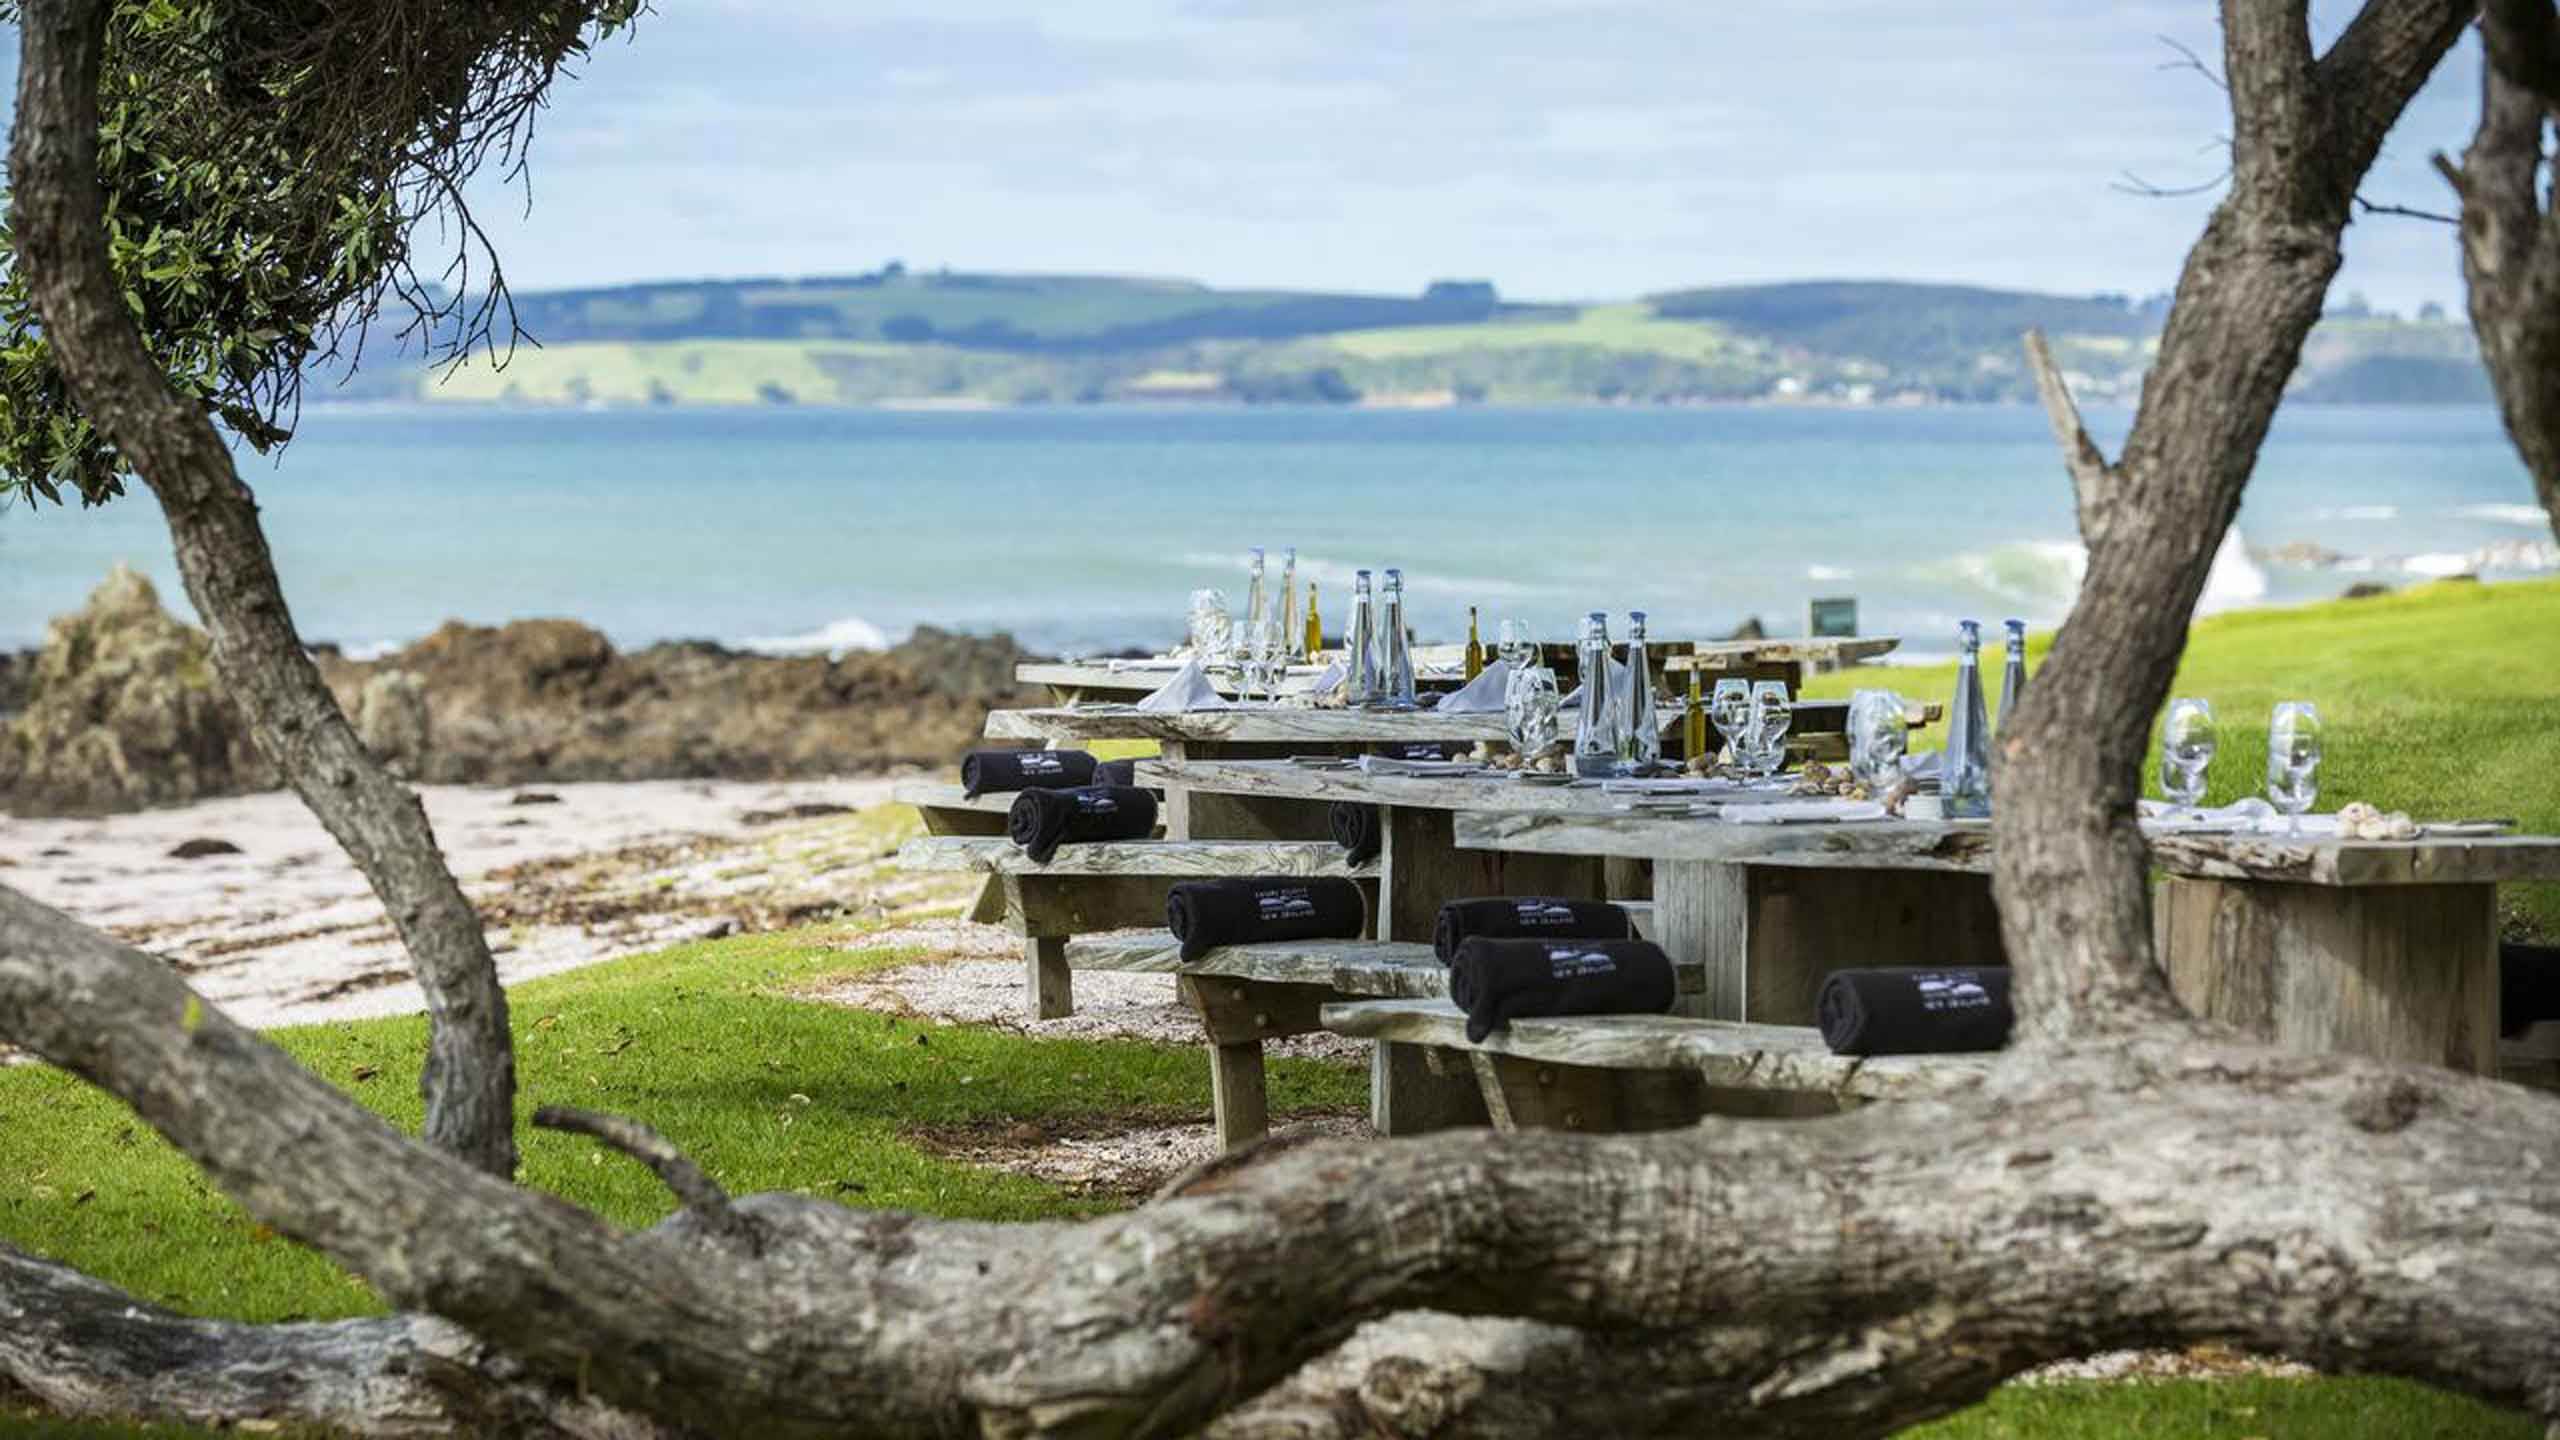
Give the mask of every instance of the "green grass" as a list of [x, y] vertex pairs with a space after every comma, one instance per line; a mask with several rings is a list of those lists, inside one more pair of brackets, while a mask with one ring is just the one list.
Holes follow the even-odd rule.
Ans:
[[[844, 950], [842, 932], [805, 931], [700, 944], [526, 984], [511, 994], [519, 1054], [521, 1116], [540, 1103], [568, 1103], [634, 1115], [659, 1128], [734, 1192], [797, 1190], [847, 1203], [1001, 1221], [1095, 1214], [1105, 1203], [1032, 1180], [937, 1157], [904, 1136], [910, 1127], [1125, 1121], [1134, 1114], [1208, 1118], [1208, 1076], [1197, 1050], [1139, 1044], [1027, 1039], [999, 1031], [923, 1025], [788, 997], [783, 991], [894, 962], [896, 952]], [[115, 1101], [58, 1071], [26, 1066], [0, 1073], [0, 1236], [187, 1313], [255, 1320], [334, 1317], [378, 1311], [379, 1300], [334, 1264], [261, 1228]], [[421, 1120], [416, 1084], [426, 1027], [413, 1017], [291, 1029], [273, 1037], [305, 1064], [412, 1133]], [[631, 1226], [646, 1226], [674, 1207], [652, 1175], [590, 1141], [520, 1126], [524, 1180]], [[1365, 1077], [1339, 1067], [1276, 1060], [1272, 1068], [1275, 1108], [1354, 1108], [1365, 1100]]]
[[1981, 1405], [1946, 1419], [1902, 1432], [1907, 1440], [2216, 1440], [2539, 1440], [2542, 1429], [2524, 1416], [2407, 1382], [2360, 1377], [2307, 1381], [2271, 1378], [2103, 1383], [2088, 1382], [2003, 1388]]
[[1406, 359], [1457, 352], [1577, 346], [1660, 354], [1677, 359], [1713, 361], [1756, 352], [1759, 347], [1740, 340], [1719, 324], [1658, 318], [1646, 304], [1588, 306], [1567, 319], [1530, 319], [1463, 325], [1411, 326], [1331, 333], [1307, 338], [1361, 359]]
[[[2560, 580], [2498, 584], [2436, 583], [2368, 599], [2239, 612], [2206, 618], [2194, 626], [2172, 695], [2206, 697], [2214, 706], [2223, 737], [2209, 776], [2209, 804], [2260, 792], [2267, 717], [2279, 699], [2316, 701], [2326, 724], [2319, 809], [2359, 799], [2423, 819], [2513, 816], [2531, 833], [2560, 833]], [[1862, 686], [1883, 684], [1916, 698], [1943, 700], [1952, 691], [1952, 665], [1836, 673], [1809, 682], [1807, 694], [1839, 698]], [[2510, 922], [2541, 935], [2560, 935], [2560, 884], [2505, 886], [2501, 897]], [[2051, 637], [2030, 637], [2031, 680]], [[2156, 769], [2145, 775], [2150, 794], [2158, 795]]]

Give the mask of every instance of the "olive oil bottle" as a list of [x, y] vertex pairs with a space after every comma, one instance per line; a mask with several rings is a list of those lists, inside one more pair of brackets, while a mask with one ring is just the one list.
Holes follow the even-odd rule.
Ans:
[[1318, 607], [1318, 584], [1311, 580], [1309, 584], [1304, 632], [1305, 654], [1312, 661], [1322, 649], [1322, 623]]
[[1468, 635], [1464, 655], [1464, 679], [1471, 682], [1480, 676], [1485, 666], [1485, 654], [1479, 632], [1477, 607], [1470, 605]]
[[1710, 755], [1708, 748], [1709, 719], [1702, 693], [1701, 672], [1694, 668], [1689, 671], [1686, 715], [1684, 721], [1684, 754], [1691, 759]]

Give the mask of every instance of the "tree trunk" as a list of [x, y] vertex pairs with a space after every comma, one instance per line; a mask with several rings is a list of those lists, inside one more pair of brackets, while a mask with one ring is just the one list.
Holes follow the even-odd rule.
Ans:
[[[2464, 16], [2439, 0], [2373, 0], [2326, 57], [2312, 57], [2298, 2], [2226, 0], [2236, 127], [2234, 188], [2196, 250], [2124, 459], [2110, 466], [2086, 439], [2050, 366], [2042, 378], [2066, 443], [2092, 557], [2088, 585], [2000, 758], [2001, 895], [2020, 980], [2021, 1041], [1977, 1092], [1805, 1122], [1710, 1120], [1691, 1130], [1633, 1137], [1451, 1132], [1392, 1142], [1272, 1147], [1197, 1174], [1138, 1211], [1078, 1225], [995, 1225], [856, 1211], [792, 1195], [731, 1198], [640, 1128], [573, 1116], [570, 1123], [652, 1164], [686, 1201], [678, 1217], [637, 1236], [400, 1137], [352, 1100], [215, 1011], [150, 958], [0, 888], [0, 1035], [122, 1097], [262, 1221], [337, 1258], [395, 1303], [446, 1318], [548, 1383], [686, 1428], [782, 1434], [1173, 1436], [1218, 1420], [1234, 1436], [1618, 1434], [1881, 1435], [1970, 1402], [2020, 1369], [2105, 1348], [2218, 1340], [2330, 1367], [2403, 1374], [2560, 1419], [2560, 1102], [2473, 1076], [2340, 1056], [2288, 1055], [2202, 1031], [2176, 1010], [2153, 967], [2130, 812], [2142, 745], [2198, 590], [2330, 272], [2355, 179]], [[55, 17], [76, 0], [37, 0], [27, 28], [19, 127], [21, 229], [52, 227], [44, 265], [97, 238], [74, 164], [55, 163], [61, 128], [89, 128], [87, 56]], [[359, 1376], [415, 1332], [338, 1330], [297, 1360]], [[206, 457], [131, 445], [146, 474]], [[0, 1298], [56, 1281], [0, 1270]]]
[[428, 1002], [432, 1035], [423, 1073], [427, 1140], [502, 1178], [514, 1171], [512, 1050], [505, 997], [479, 919], [447, 867], [419, 801], [364, 748], [296, 635], [250, 492], [201, 407], [178, 396], [142, 344], [108, 260], [97, 175], [97, 76], [106, 25], [102, 2], [21, 5], [24, 51], [12, 161], [13, 225], [34, 302], [78, 403], [153, 490], [166, 514], [186, 589], [209, 633], [215, 664], [228, 693], [247, 713], [260, 749], [363, 871], [405, 944]]
[[2552, 108], [2560, 103], [2560, 18], [2549, 0], [2495, 0], [2485, 7], [2481, 119], [2460, 167], [2435, 157], [2461, 201], [2462, 256], [2471, 322], [2507, 430], [2534, 479], [2539, 500], [2560, 537], [2560, 220], [2537, 189]]

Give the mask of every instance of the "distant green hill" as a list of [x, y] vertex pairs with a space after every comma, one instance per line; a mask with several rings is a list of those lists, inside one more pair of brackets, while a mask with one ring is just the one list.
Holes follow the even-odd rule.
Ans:
[[[1188, 281], [1100, 276], [923, 273], [892, 267], [832, 278], [674, 282], [517, 296], [519, 321], [541, 346], [520, 348], [503, 370], [480, 359], [447, 375], [380, 367], [342, 388], [314, 386], [313, 397], [575, 405], [697, 404], [990, 405], [1138, 402], [1505, 404], [1772, 402], [1874, 404], [2028, 401], [2034, 396], [2017, 341], [2024, 329], [2042, 327], [2084, 402], [2129, 403], [2156, 347], [2162, 303], [1886, 281], [1815, 281], [1678, 290], [1611, 305], [1516, 304], [1482, 281], [1441, 281], [1413, 296], [1219, 288]], [[2295, 393], [2312, 401], [2472, 403], [2488, 393], [2467, 328], [2440, 320], [2408, 322], [2358, 313], [2322, 323], [2306, 350]]]

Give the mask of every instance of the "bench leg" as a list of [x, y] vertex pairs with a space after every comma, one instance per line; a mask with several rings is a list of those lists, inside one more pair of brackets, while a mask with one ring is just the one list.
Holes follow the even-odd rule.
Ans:
[[1222, 1150], [1235, 1150], [1264, 1138], [1268, 1132], [1266, 1079], [1262, 1044], [1258, 1039], [1215, 1043], [1212, 1050], [1212, 1099], [1218, 1140]]
[[1472, 1073], [1446, 1073], [1430, 1064], [1430, 1047], [1381, 1040], [1373, 1049], [1371, 1076], [1371, 1115], [1373, 1128], [1383, 1136], [1414, 1135], [1442, 1129], [1485, 1126], [1491, 1123], [1480, 1089]]
[[[1693, 1072], [1611, 1071], [1592, 1067], [1547, 1064], [1476, 1050], [1469, 1053], [1495, 1128], [1507, 1132], [1522, 1129], [1560, 1129], [1607, 1133], [1658, 1130], [1691, 1124], [1711, 1109], [1707, 1091]], [[1827, 1106], [1808, 1113], [1829, 1113]], [[1806, 1113], [1788, 1109], [1776, 1113]]]
[[1063, 1018], [1073, 1014], [1072, 975], [1066, 956], [1067, 937], [1062, 936], [1027, 936], [1024, 940], [1027, 1017], [1033, 1021]]

